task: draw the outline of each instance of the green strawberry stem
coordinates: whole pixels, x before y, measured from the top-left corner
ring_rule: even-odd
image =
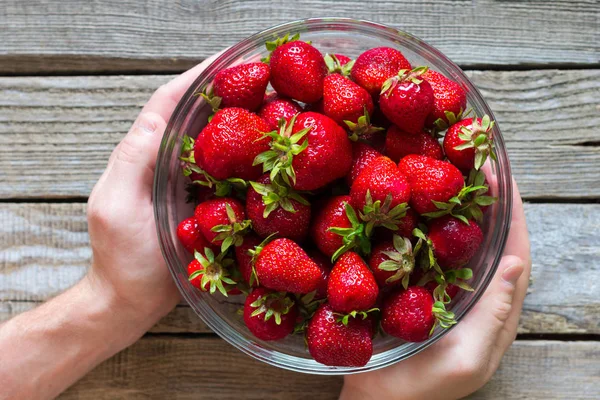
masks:
[[[385,130],[384,128],[378,127],[371,125],[369,113],[365,105],[363,116],[359,117],[356,123],[346,120],[343,122],[347,125],[350,132],[349,139],[353,141],[357,141],[361,138],[376,132]]]
[[[382,252],[390,259],[380,263],[378,266],[379,269],[384,271],[395,272],[395,274],[386,279],[386,283],[391,283],[402,279],[402,286],[406,289],[408,288],[410,277],[415,265],[415,259],[412,250],[412,245],[409,239],[397,235],[393,235],[393,246],[396,251]]]
[[[382,88],[380,94],[389,97],[389,96],[398,83],[410,81],[411,82],[418,85],[424,81],[419,77],[423,74],[428,70],[428,66],[421,66],[415,68],[411,70],[405,69],[400,70],[397,75],[390,78],[383,83]]]
[[[273,317],[277,325],[281,325],[281,316],[287,314],[296,303],[284,292],[274,292],[276,293],[271,293],[261,296],[250,305],[256,308],[251,314],[253,317],[264,314],[264,321],[268,321]]]
[[[243,237],[251,230],[251,220],[246,220],[238,221],[234,211],[229,204],[226,204],[226,211],[230,224],[216,225],[210,230],[219,234],[212,241],[218,241],[222,240],[221,248],[221,252],[224,253],[232,246],[240,246],[243,242]]]
[[[422,227],[413,229],[413,236],[417,237],[418,239],[417,243],[414,248],[415,259],[420,267],[426,272],[432,269],[439,275],[443,276],[444,274],[435,257],[433,251],[433,243],[424,232],[425,227]]]
[[[256,156],[253,166],[263,164],[263,172],[270,172],[270,177],[271,181],[275,181],[278,176],[289,186],[293,186],[296,181],[296,175],[292,164],[294,156],[299,154],[308,147],[308,141],[306,138],[300,145],[299,143],[308,133],[311,128],[305,128],[292,135],[292,129],[298,115],[297,113],[288,123],[283,118],[279,122],[279,130],[262,134],[271,138],[270,149]]]
[[[213,251],[209,248],[204,248],[204,255],[196,250],[194,254],[195,258],[200,264],[202,268],[190,274],[189,279],[191,281],[201,275],[202,275],[200,286],[201,290],[206,291],[206,285],[209,285],[208,291],[212,294],[217,290],[227,297],[228,295],[224,283],[228,285],[235,286],[236,282],[229,277],[229,271],[225,268],[233,265],[233,259],[225,258],[225,253],[221,253],[215,258]]]
[[[265,206],[263,213],[263,218],[267,218],[273,210],[274,212],[279,206],[286,211],[293,213],[297,213],[291,201],[292,199],[304,205],[309,205],[310,203],[296,191],[286,185],[282,184],[279,179],[275,179],[271,184],[263,184],[256,182],[250,182],[253,189],[258,193],[262,195],[262,199]]]
[[[470,148],[475,149],[474,169],[479,170],[483,165],[489,155],[495,162],[497,159],[494,148],[493,133],[493,129],[495,122],[486,114],[481,120],[481,125],[478,121],[477,117],[475,116],[472,121],[471,128],[464,126],[460,128],[459,138],[463,140],[463,144],[454,147],[455,150],[462,150]]]
[[[350,228],[331,227],[328,230],[333,233],[342,236],[343,244],[332,256],[332,263],[344,253],[352,249],[356,249],[363,255],[368,255],[371,251],[371,244],[368,235],[366,235],[366,225],[359,220],[357,214],[349,203],[345,203],[345,209],[348,220],[351,224]]]
[[[436,133],[444,131],[459,121],[467,117],[472,111],[471,107],[464,113],[462,107],[457,115],[450,111],[444,111],[446,119],[445,121],[443,118],[438,118],[434,123],[434,129]]]
[[[301,34],[297,33],[290,38],[289,33],[284,36],[285,37],[279,38],[279,37],[272,41],[267,41],[265,44],[266,49],[269,51],[269,55],[261,59],[261,61],[268,64],[270,60],[271,53],[278,47],[289,42],[299,40]]]
[[[342,66],[338,58],[333,54],[327,54],[324,56],[324,60],[329,72],[332,73],[338,73],[345,77],[349,76],[353,66],[356,60],[352,60]]]
[[[365,232],[367,238],[371,236],[374,228],[381,226],[394,231],[397,230],[402,218],[405,217],[408,207],[406,203],[402,203],[391,208],[392,195],[388,193],[383,203],[379,200],[374,202],[369,189],[367,191],[365,198],[365,205],[362,212],[359,212],[361,220],[366,223]]]
[[[368,316],[371,313],[379,312],[381,310],[378,308],[372,308],[365,311],[358,311],[354,310],[347,314],[337,313],[333,313],[336,317],[336,321],[341,323],[346,326],[347,326],[351,318],[360,318],[364,321]]]
[[[436,322],[432,328],[429,334],[431,335],[435,329],[438,325],[444,329],[447,329],[458,322],[455,319],[455,315],[453,312],[446,310],[445,303],[438,301],[436,301],[433,306],[432,311],[436,318]]]

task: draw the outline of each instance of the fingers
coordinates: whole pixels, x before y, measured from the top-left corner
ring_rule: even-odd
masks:
[[[519,257],[529,266],[531,262],[530,259],[530,245],[525,216],[523,204],[516,181],[513,179],[512,183],[513,185],[513,203],[510,230],[505,247],[504,254],[514,255]]]

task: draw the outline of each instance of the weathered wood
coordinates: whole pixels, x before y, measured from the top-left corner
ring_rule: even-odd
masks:
[[[126,399],[151,398],[187,399],[205,398],[228,399],[336,399],[342,384],[342,378],[299,374],[272,367],[254,360],[231,347],[220,339],[209,337],[196,338],[146,337],[128,349],[101,365],[64,394],[61,399]],[[500,368],[491,381],[470,399],[566,399],[577,393],[577,399],[597,399],[600,395],[600,365],[597,361],[600,356],[600,342],[517,341],[507,353]]]
[[[111,151],[127,130],[153,89],[168,80],[170,76],[114,76],[107,77],[0,78],[0,198],[41,198],[87,196],[104,168]],[[468,72],[489,101],[507,141],[513,170],[525,198],[600,198],[600,162],[598,97],[600,93],[600,70],[544,71],[512,72],[474,71]]]
[[[532,243],[533,271],[533,283],[525,304],[519,332],[523,333],[600,334],[600,301],[597,295],[597,283],[600,277],[600,204],[526,204],[526,211]],[[91,257],[86,229],[85,204],[0,204],[0,322],[53,296],[77,282],[85,272]],[[207,328],[187,306],[180,306],[153,328],[153,332],[208,332]],[[554,218],[557,214],[570,216],[567,218]]]
[[[105,0],[82,2],[71,0],[51,0],[46,2],[16,1],[3,2],[0,8],[0,33],[0,72],[19,73],[69,71],[133,71],[182,70],[217,51],[269,26],[307,17],[322,17],[324,13],[342,17],[359,18],[387,24],[410,32],[432,43],[459,64],[470,66],[495,65],[598,65],[599,59],[598,2],[591,0],[574,2],[565,0],[549,2],[540,1],[516,2],[507,0],[453,1],[392,1],[365,2],[360,0],[349,0],[342,3],[334,0],[311,0],[288,2],[274,2],[266,0],[224,1],[198,1],[186,0],[174,2],[150,1],[142,3],[131,0],[116,2]]]

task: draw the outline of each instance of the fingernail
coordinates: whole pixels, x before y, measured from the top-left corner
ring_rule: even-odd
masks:
[[[517,264],[506,268],[502,274],[502,280],[503,280],[507,283],[514,286],[522,274],[524,269],[523,265]]]

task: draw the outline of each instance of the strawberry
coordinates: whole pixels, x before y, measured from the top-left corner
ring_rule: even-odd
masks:
[[[293,37],[287,42],[287,37],[273,42],[267,42],[267,49],[272,51],[270,55],[271,76],[270,83],[278,94],[306,103],[317,102],[323,95],[323,81],[327,73],[327,67],[321,52],[308,43],[298,40],[298,37]]]
[[[250,182],[251,186],[248,190],[246,200],[246,213],[252,223],[252,227],[257,234],[263,238],[276,233],[278,237],[287,237],[299,243],[305,239],[310,224],[311,208],[306,199],[293,190],[278,182],[278,178],[272,183],[268,175],[264,175],[256,182]]]
[[[206,247],[211,247],[213,246],[204,236],[201,231],[198,223],[195,217],[190,217],[180,222],[177,228],[177,236],[183,247],[189,252],[193,254],[195,250],[202,251]]]
[[[270,74],[270,70],[268,65],[262,62],[244,64],[221,70],[215,77],[211,91],[208,95],[202,94],[215,111],[220,108],[238,107],[253,111],[257,110],[261,105],[266,88],[269,82]]]
[[[341,126],[350,128],[352,134],[351,138],[356,141],[359,137],[381,128],[375,128],[370,125],[370,115],[374,109],[373,101],[369,93],[364,89],[355,83],[339,74],[329,74],[324,80],[323,105],[324,114],[331,118]]]
[[[385,150],[386,155],[396,162],[398,162],[404,157],[411,154],[422,155],[441,160],[443,159],[442,149],[437,139],[436,139],[428,133],[423,131],[413,134],[402,131],[398,127],[394,125],[388,129],[386,137]]]
[[[445,135],[443,144],[445,153],[451,163],[463,171],[466,172],[474,168],[478,170],[482,167],[489,155],[494,161],[497,158],[494,151],[493,132],[492,132],[495,122],[490,120],[489,116],[485,115],[482,119],[476,118],[470,118],[459,121],[450,127]]]
[[[360,256],[354,252],[345,252],[338,260],[335,264],[329,276],[327,291],[328,301],[334,311],[347,314],[353,311],[366,311],[375,305],[379,292],[376,281],[371,271]]]
[[[301,247],[290,239],[280,238],[273,241],[265,245],[258,253],[255,263],[255,269],[259,284],[268,288],[279,291],[283,291],[295,293],[308,293],[316,290],[322,278],[321,268],[309,257]]]
[[[375,246],[369,260],[369,265],[380,288],[389,287],[393,287],[401,285],[406,289],[409,283],[410,275],[414,269],[415,261],[410,240],[404,237],[394,235],[392,241],[382,242]]]
[[[293,299],[284,293],[274,292],[265,288],[260,287],[253,290],[248,296],[244,304],[243,314],[244,322],[251,333],[259,339],[267,341],[282,339],[293,332],[298,315],[298,308]]]
[[[262,240],[252,232],[244,237],[243,243],[239,246],[235,247],[235,254],[238,267],[245,282],[247,282],[252,287],[258,286],[255,275],[253,272],[255,259],[254,254],[253,254],[258,246],[261,245]]]
[[[427,67],[419,67],[412,70],[401,70],[398,75],[389,79],[384,83],[379,100],[379,104],[382,111],[388,119],[402,130],[408,133],[416,134],[423,130],[426,119],[433,109],[433,91],[428,82],[423,80],[420,76],[427,70]]]
[[[198,222],[200,230],[206,239],[210,242],[221,247],[221,251],[224,252],[232,245],[238,246],[242,244],[243,238],[250,226],[250,221],[245,219],[244,205],[236,199],[223,197],[209,200],[199,204],[195,210],[195,217]]]
[[[319,267],[321,271],[321,279],[319,285],[317,286],[316,293],[314,299],[325,299],[327,296],[327,287],[329,275],[332,268],[332,265],[329,259],[324,255],[318,251],[312,251],[308,253],[311,258]]]
[[[287,122],[295,115],[303,111],[302,107],[293,100],[281,97],[277,93],[273,92],[265,97],[262,106],[258,112],[258,114],[267,124],[270,131],[279,129],[279,119],[284,118]]]
[[[364,88],[371,94],[376,96],[380,93],[382,86],[386,80],[398,74],[399,71],[404,69],[411,70],[411,65],[400,51],[387,47],[378,47],[366,51],[357,58],[352,68],[351,76],[354,81]]]
[[[263,172],[270,171],[271,180],[278,176],[287,184],[298,190],[315,190],[346,175],[350,169],[352,161],[352,147],[345,131],[330,118],[314,112],[304,112],[292,118],[289,123],[283,125],[279,132],[272,132],[267,134],[272,140],[270,144],[271,149],[257,156],[254,165],[263,164]]]
[[[209,174],[217,179],[222,180],[233,177],[249,180],[258,178],[261,174],[260,167],[254,166],[253,161],[257,155],[269,149],[269,142],[266,138],[262,140],[264,132],[269,132],[269,126],[258,116],[242,108],[227,108],[217,112],[212,119],[199,134],[194,143],[194,157],[197,165]]]
[[[350,58],[344,55],[338,54],[327,54],[323,57],[329,72],[332,73],[337,73],[342,75],[345,77],[349,76],[354,63]]]
[[[474,221],[470,221],[466,224],[453,216],[447,215],[442,217],[431,220],[428,225],[429,230],[428,237],[432,244],[434,254],[442,269],[454,269],[467,264],[476,253],[480,246],[483,240],[483,234],[480,228]]]
[[[209,291],[212,295],[217,290],[225,296],[241,293],[235,288],[236,282],[232,280],[228,268],[232,266],[233,260],[225,257],[225,253],[221,253],[216,258],[213,252],[210,248],[206,248],[201,251],[195,251],[194,255],[195,259],[188,265],[187,270],[190,283],[195,287],[203,291]]]
[[[409,182],[411,190],[410,206],[420,214],[427,214],[438,210],[436,203],[448,202],[451,198],[458,195],[461,190],[464,186],[464,181],[461,172],[453,165],[447,162],[434,159],[426,156],[416,155],[410,155],[403,158],[399,164],[399,168],[407,178]]]
[[[366,235],[370,236],[373,228],[377,226],[384,226],[390,229],[395,230],[400,218],[404,217],[410,196],[410,189],[408,181],[393,161],[386,157],[382,156],[371,161],[362,171],[353,182],[350,191],[351,203],[354,208],[362,211],[360,218],[367,222],[366,229]]]
[[[317,208],[320,210],[314,218],[310,230],[311,236],[314,242],[321,252],[327,256],[335,259],[344,252],[357,247],[362,253],[368,254],[370,251],[370,243],[364,232],[364,226],[358,218],[354,210],[350,204],[350,196],[336,196],[328,199],[322,206]]]
[[[372,147],[365,143],[360,142],[356,142],[352,144],[352,163],[351,168],[349,172],[346,176],[346,181],[350,187],[356,178],[360,173],[371,161],[380,156],[383,155],[377,151]]]
[[[399,338],[409,342],[420,342],[428,339],[437,323],[444,328],[448,328],[455,323],[454,318],[454,314],[446,310],[443,302],[435,302],[430,292],[425,288],[418,286],[412,286],[407,289],[394,294],[385,300],[382,311],[381,327],[388,334]]]
[[[450,125],[454,123],[459,119],[466,107],[467,102],[466,93],[462,86],[439,73],[433,70],[429,70],[420,76],[428,82],[433,90],[434,98],[434,103],[432,112],[428,116],[425,124],[428,128],[436,126],[439,130],[444,130]]]
[[[373,350],[371,335],[372,329],[370,321],[357,318],[350,319],[346,325],[338,319],[329,304],[323,304],[317,310],[308,325],[306,337],[309,353],[318,362],[330,366],[351,366],[358,367],[366,365],[372,356]]]

